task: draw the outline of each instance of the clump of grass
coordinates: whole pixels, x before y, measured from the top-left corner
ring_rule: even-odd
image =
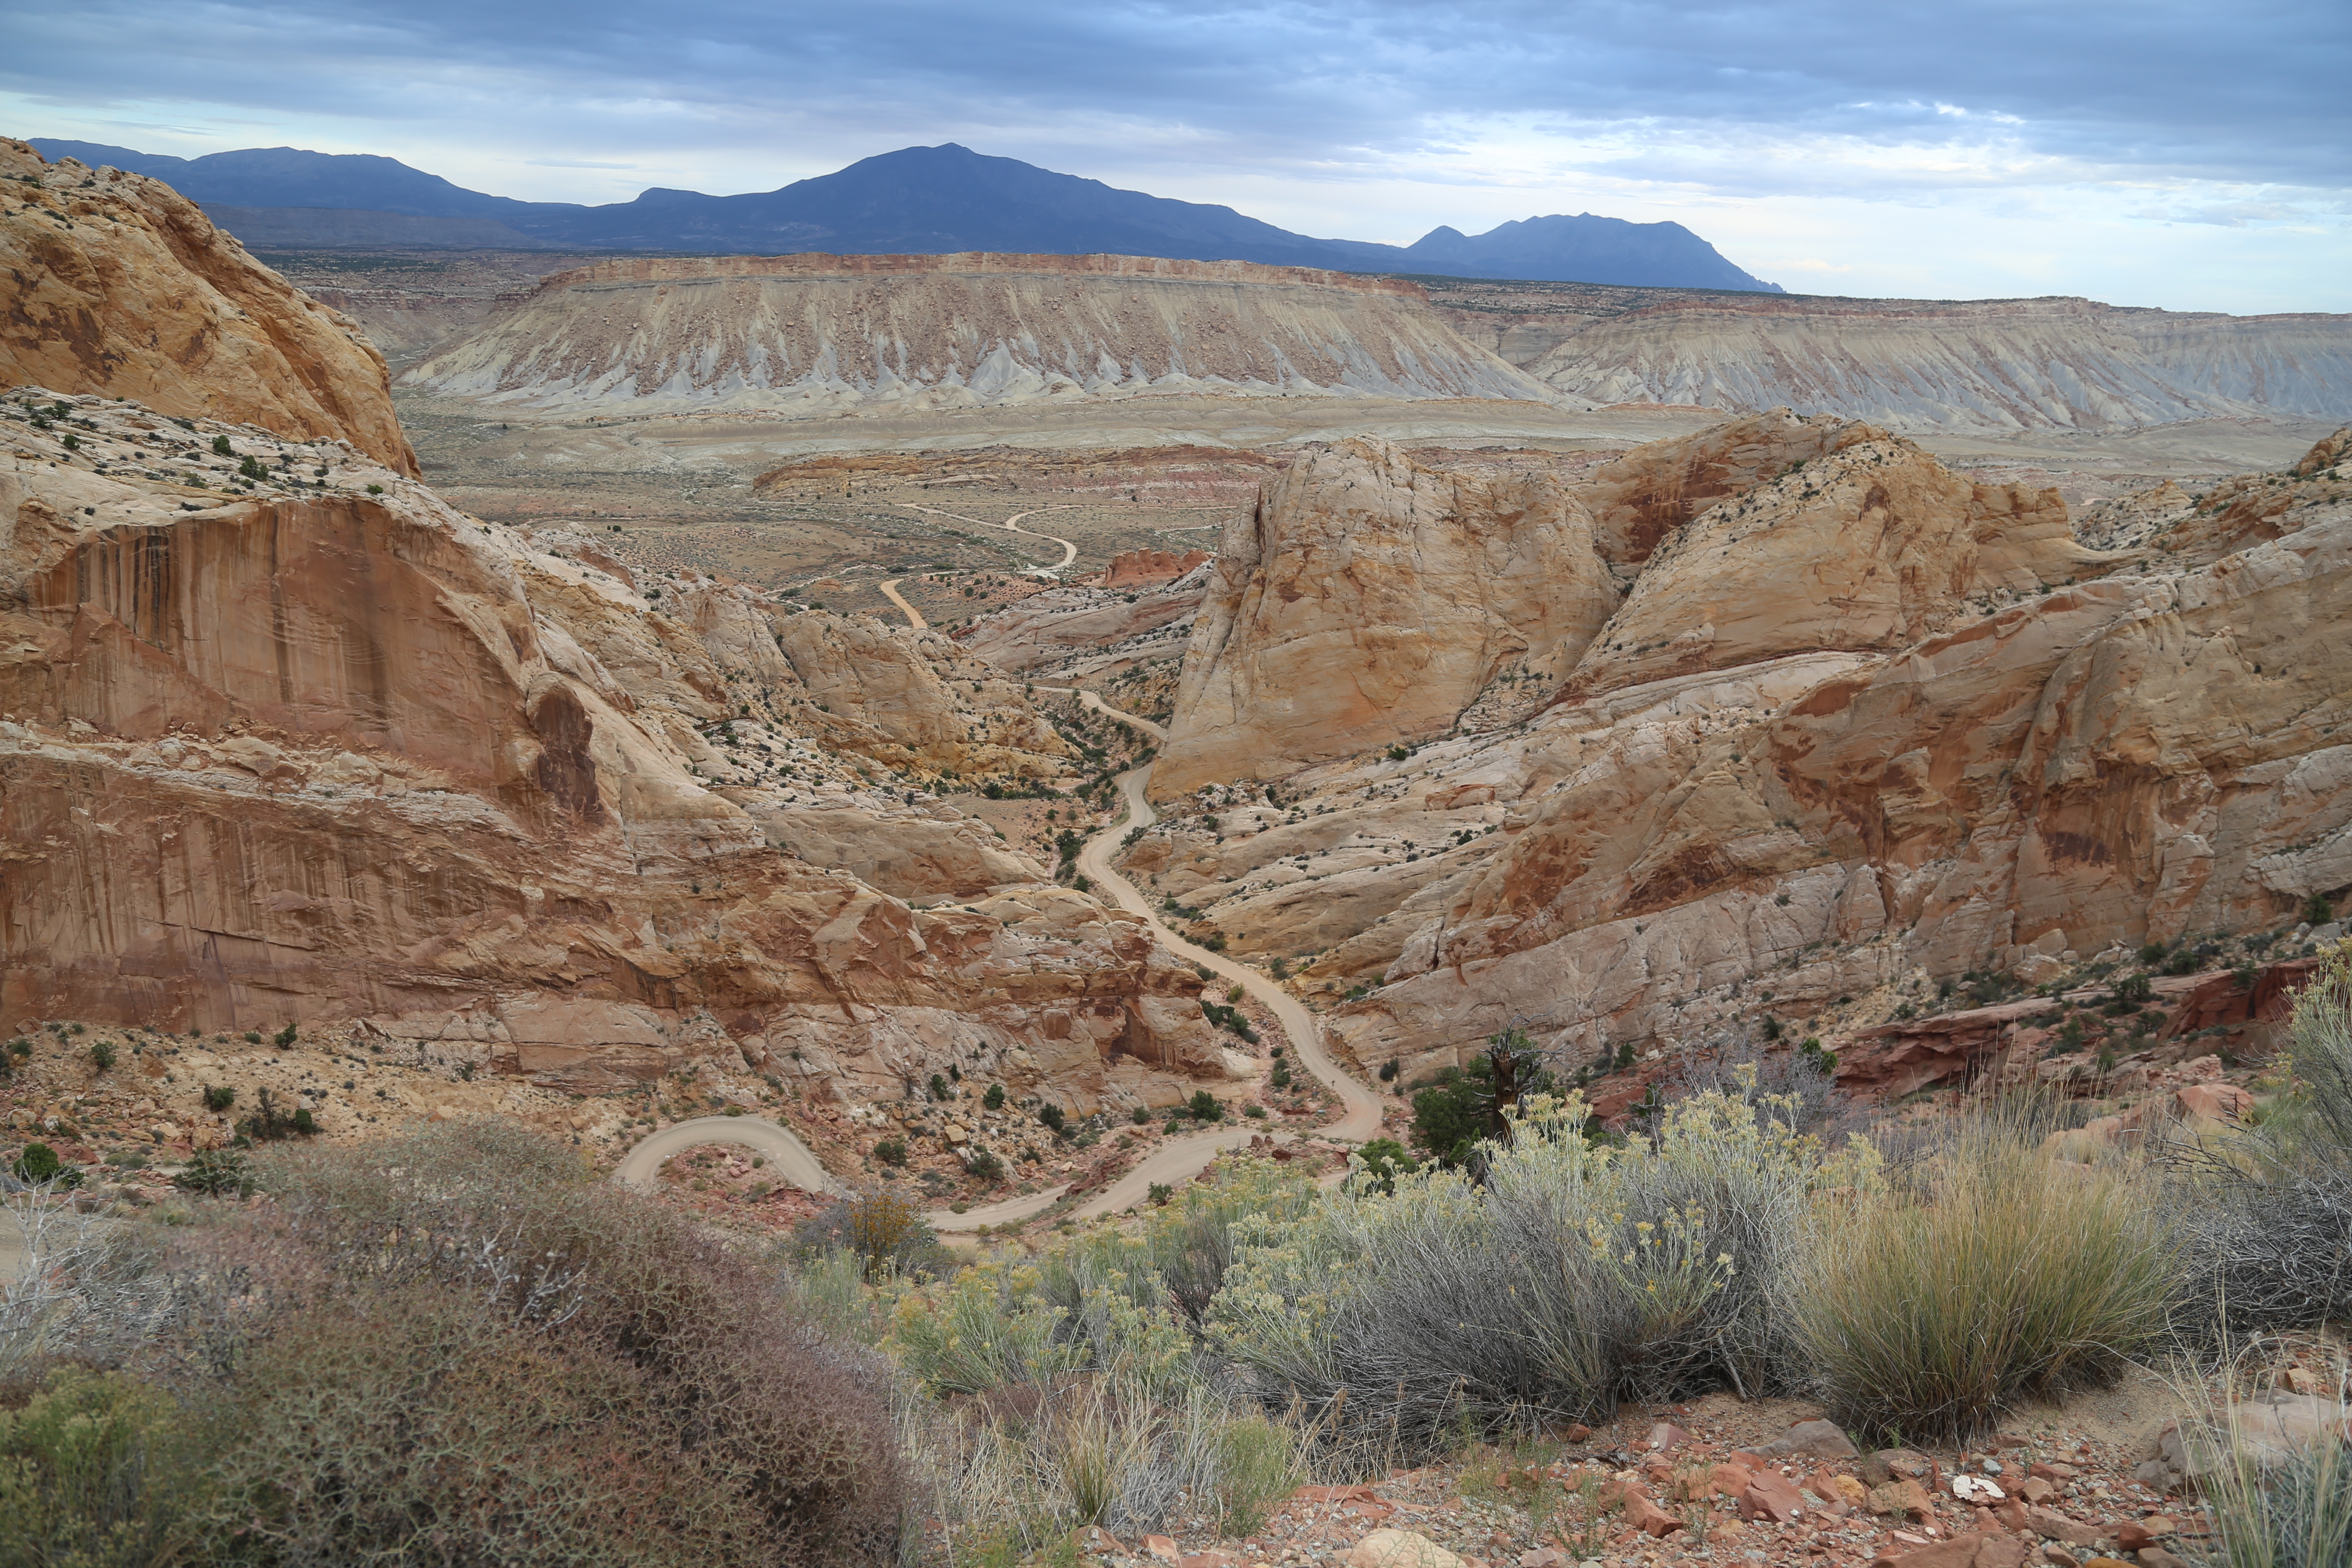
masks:
[[[1857,1198],[1843,1215],[1826,1221],[1797,1306],[1798,1332],[1821,1379],[1822,1399],[1844,1426],[1872,1434],[1960,1440],[1982,1430],[2018,1398],[2110,1377],[2126,1357],[2147,1345],[2163,1327],[2168,1281],[2162,1232],[2146,1184],[2127,1167],[2061,1167],[1993,1116],[1963,1127],[1942,1150],[1928,1152],[1885,1194]]]
[[[2326,1439],[2285,1448],[2246,1440],[2233,1407],[2231,1415],[2212,1439],[2229,1446],[2210,1472],[2200,1478],[2199,1488],[2211,1511],[2220,1548],[2215,1560],[2221,1568],[2324,1568],[2352,1562],[2352,1459],[2342,1443]]]

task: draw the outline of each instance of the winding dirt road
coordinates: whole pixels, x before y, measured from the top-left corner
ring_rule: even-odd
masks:
[[[1055,510],[1069,510],[1079,503],[1062,503],[1018,513],[1000,523],[992,523],[980,519],[913,503],[895,502],[898,506],[933,516],[948,518],[981,527],[1002,528],[1022,536],[1047,541],[1061,545],[1064,552],[1062,559],[1049,567],[1032,567],[1031,571],[1048,573],[1060,571],[1074,563],[1077,548],[1072,541],[1018,527],[1019,522],[1024,518]]]
[[[1342,1071],[1324,1049],[1318,1022],[1297,999],[1257,971],[1187,942],[1165,926],[1140,891],[1111,867],[1111,858],[1128,833],[1157,820],[1144,792],[1150,764],[1118,776],[1127,810],[1121,820],[1089,837],[1077,857],[1077,868],[1118,907],[1142,915],[1163,943],[1182,958],[1240,985],[1277,1018],[1289,1040],[1297,1064],[1340,1097],[1345,1110],[1340,1121],[1317,1131],[1326,1137],[1360,1142],[1379,1135],[1383,1104],[1374,1092]],[[748,1115],[699,1118],[674,1124],[642,1141],[615,1169],[614,1180],[649,1188],[665,1161],[688,1148],[715,1142],[750,1147],[772,1158],[781,1175],[807,1190],[837,1194],[845,1189],[792,1132],[776,1123]],[[1173,1185],[1190,1179],[1225,1150],[1244,1145],[1268,1131],[1262,1123],[1245,1122],[1166,1142],[1103,1191],[1071,1211],[1080,1220],[1126,1209],[1146,1201],[1153,1184]],[[1051,1206],[1066,1193],[1066,1185],[956,1214],[939,1209],[925,1215],[941,1232],[968,1231],[1024,1219]],[[1084,704],[1161,741],[1167,737],[1164,727],[1111,707],[1091,691],[1080,691]]]
[[[878,591],[908,617],[911,628],[918,631],[927,629],[929,624],[924,616],[897,592],[898,585],[904,578],[894,578],[877,584]]]

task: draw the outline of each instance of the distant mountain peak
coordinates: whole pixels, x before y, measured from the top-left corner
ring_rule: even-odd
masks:
[[[657,186],[605,205],[526,202],[469,191],[383,154],[325,154],[290,147],[239,150],[185,159],[85,142],[37,139],[31,143],[50,158],[68,156],[160,177],[216,214],[226,226],[284,229],[272,210],[302,209],[392,215],[402,219],[492,219],[534,245],[617,250],[779,253],[821,248],[838,254],[937,253],[1115,254],[1312,267],[1355,272],[1422,272],[1485,278],[1779,291],[1734,266],[1702,238],[1677,223],[1640,224],[1587,214],[1510,219],[1476,237],[1443,225],[1408,247],[1300,236],[1221,205],[1158,197],[950,143],[898,149],[765,193],[722,196]],[[450,246],[480,245],[479,226],[452,231]],[[379,226],[407,237],[389,243],[419,244],[415,223]],[[365,224],[345,224],[334,231],[344,237]]]

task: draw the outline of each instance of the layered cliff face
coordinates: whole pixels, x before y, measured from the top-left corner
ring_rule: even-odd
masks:
[[[1219,779],[1274,777],[1393,741],[1444,732],[1501,672],[1579,650],[1615,608],[1617,594],[1585,506],[1551,477],[1430,468],[1382,441],[1350,439],[1305,456],[1267,487],[1259,506],[1226,527],[1188,651],[1170,736],[1151,779],[1154,795],[1171,798]]]
[[[163,183],[115,170],[93,171],[70,159],[51,165],[23,142],[0,139],[0,175],[12,202],[0,209],[0,271],[7,279],[8,306],[0,315],[0,384],[131,399],[164,415],[252,426],[297,440],[341,440],[404,475],[418,471],[393,410],[385,361],[353,321],[295,290]]]
[[[1818,453],[1785,473],[1761,463],[1660,538],[1612,618],[1536,710],[1422,743],[1293,770],[1271,800],[1235,753],[1171,824],[1134,847],[1131,864],[1242,951],[1309,959],[1308,987],[1371,987],[1331,1017],[1360,1065],[1444,1063],[1514,1021],[1574,1062],[1630,1046],[1643,1057],[1723,1037],[1769,1013],[1830,1037],[1878,1023],[1966,973],[2034,975],[2117,945],[2287,924],[2310,897],[2352,891],[2352,676],[2340,631],[2352,616],[2352,486],[2340,435],[2289,471],[2226,483],[2158,525],[2132,551],[2095,552],[2074,541],[2053,493],[1972,484],[1872,428],[1814,429]],[[1724,430],[1629,454],[1610,481],[1688,471],[1693,453],[1758,437]],[[1322,616],[1371,621],[1352,582],[1326,582]],[[1214,652],[1206,619],[1194,655]]]
[[[2288,415],[2336,420],[2352,414],[2352,316],[2310,314],[2246,317],[2117,308],[2082,299],[1931,301],[1711,296],[1663,300],[1624,311],[1561,312],[1497,343],[1510,359],[1559,391],[1599,403],[1658,403],[1750,410],[1783,405],[1858,417],[1894,430],[2115,429],[2200,418]]]
[[[719,408],[791,413],[989,406],[1175,392],[1281,396],[1479,397],[1563,402],[1559,394],[1465,340],[1428,310],[1417,285],[1300,268],[1131,258],[969,255],[929,257],[787,257],[612,261],[552,275],[527,300],[405,373],[403,384],[513,406],[577,413],[622,408],[639,413]]]
[[[699,1055],[774,1072],[840,1099],[893,1098],[951,1063],[1084,1103],[1179,1099],[1185,1075],[1226,1070],[1197,1008],[1198,980],[1155,945],[1139,921],[1035,880],[1036,867],[865,778],[877,764],[827,744],[828,732],[966,761],[1064,744],[1023,707],[994,713],[1003,743],[973,738],[939,672],[970,665],[945,648],[933,662],[868,624],[775,613],[748,591],[705,584],[655,611],[613,573],[455,512],[422,486],[342,451],[332,489],[302,495],[287,480],[245,499],[148,477],[146,442],[177,426],[131,403],[43,395],[1,405],[0,719],[0,1003],[8,1015],[219,1030],[358,1017],[384,1038],[441,1043],[498,1069],[584,1091],[646,1080]],[[235,445],[273,475],[320,448],[236,431]],[[862,677],[895,670],[896,686],[845,695],[827,648],[839,646]],[[906,900],[947,896],[976,902],[927,912]]]

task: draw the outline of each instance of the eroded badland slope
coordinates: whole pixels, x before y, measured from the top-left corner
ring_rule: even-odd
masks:
[[[765,410],[788,415],[857,409],[949,410],[1061,400],[1200,393],[1259,396],[1559,399],[1559,395],[1461,338],[1428,310],[1418,285],[1299,268],[1133,258],[970,254],[930,257],[803,256],[609,261],[547,277],[528,300],[408,370],[404,384],[448,395],[561,413]]]

